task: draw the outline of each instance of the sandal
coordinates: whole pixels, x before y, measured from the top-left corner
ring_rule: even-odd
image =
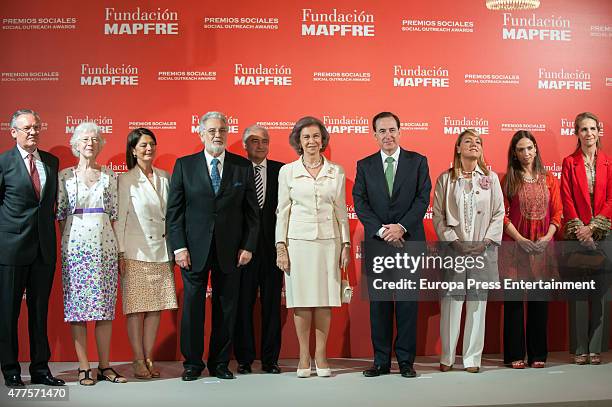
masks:
[[[102,368],[98,367],[97,379],[99,380],[112,382],[113,383],[126,383],[127,379],[123,376],[117,373],[112,367]],[[113,375],[108,375],[103,372],[110,371],[111,371]]]
[[[160,376],[160,371],[154,367],[154,365],[152,360],[148,358],[145,359],[146,366],[150,373],[150,376],[153,378],[159,378]]]
[[[524,369],[525,367],[525,362],[522,360],[519,360],[511,362],[511,367],[514,369]]]
[[[151,379],[152,376],[149,370],[145,364],[145,360],[139,359],[141,360],[134,360],[132,364],[134,373],[134,377],[138,379]]]
[[[590,353],[590,364],[595,365],[600,365],[601,363],[601,359],[600,354],[596,353],[592,353],[591,355]]]
[[[85,376],[79,380],[79,384],[85,386],[92,386],[96,384],[94,380],[91,376],[91,369],[87,369],[85,370],[78,368],[78,376],[79,374],[79,377],[82,372]]]
[[[574,363],[578,365],[586,365],[588,362],[588,354],[582,354],[578,355],[575,355],[574,358]]]
[[[534,368],[544,368],[545,366],[545,362],[543,361],[535,361],[531,363],[531,367]]]

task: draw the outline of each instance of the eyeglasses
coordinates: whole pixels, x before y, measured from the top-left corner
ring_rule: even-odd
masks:
[[[38,133],[42,131],[42,127],[39,125],[35,126],[28,126],[23,128],[13,127],[15,130],[19,130],[27,134],[32,133],[30,132],[34,131],[34,133]]]
[[[214,137],[215,133],[216,134],[224,135],[228,133],[228,128],[224,127],[216,129],[217,128],[212,128],[205,130],[206,134],[207,132],[209,136]]]
[[[91,141],[92,144],[96,144],[100,143],[100,139],[97,137],[83,137],[85,138],[80,138],[79,141],[80,142],[84,144],[86,144]]]

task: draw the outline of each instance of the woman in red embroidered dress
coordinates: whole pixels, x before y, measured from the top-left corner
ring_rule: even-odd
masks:
[[[513,255],[505,256],[506,262],[503,272],[506,278],[528,280],[549,280],[554,277],[556,270],[553,250],[548,245],[559,228],[563,211],[558,183],[555,177],[544,169],[535,137],[528,131],[520,130],[513,135],[508,152],[507,172],[502,182],[505,201],[506,215],[504,222],[504,240],[514,240],[517,244],[504,251]],[[547,329],[548,301],[532,298],[527,303],[527,324],[525,333],[524,314],[524,303],[522,298],[504,302],[504,363],[520,370],[525,367],[525,352],[529,366],[543,368],[547,357]]]

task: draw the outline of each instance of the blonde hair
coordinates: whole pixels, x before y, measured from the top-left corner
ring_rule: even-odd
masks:
[[[460,153],[456,151],[460,145],[464,136],[469,135],[476,137],[481,142],[482,154],[477,160],[478,165],[485,175],[489,175],[489,171],[485,162],[484,157],[483,142],[482,138],[475,129],[467,129],[460,133],[455,143],[454,147],[453,162],[452,166],[449,171],[451,175],[451,179],[454,181],[458,179],[460,175],[462,170]]]

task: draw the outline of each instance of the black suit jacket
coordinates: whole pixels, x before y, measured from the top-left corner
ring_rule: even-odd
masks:
[[[176,162],[170,184],[167,208],[166,225],[171,249],[188,248],[191,257],[192,268],[197,271],[203,269],[206,263],[213,236],[215,237],[217,257],[222,271],[228,273],[236,270],[239,248],[253,252],[256,248],[259,219],[258,213],[259,209],[255,191],[253,166],[249,160],[226,151],[220,190],[215,197],[204,151],[180,158]]]
[[[426,157],[414,152],[401,149],[394,181],[392,196],[389,195],[380,151],[357,162],[357,173],[352,193],[355,209],[359,219],[364,226],[365,239],[379,239],[376,234],[383,224],[400,223],[406,230],[404,241],[425,241],[423,222],[429,203],[431,184]]]
[[[259,253],[257,254],[267,256],[271,255],[275,257],[276,252],[275,245],[276,210],[278,205],[278,176],[280,168],[285,164],[283,163],[267,159],[266,172],[266,192],[264,206],[261,210],[261,221],[260,226],[261,230],[260,237],[264,239],[263,246],[266,250],[266,253]]]
[[[44,151],[38,150],[45,169],[46,179],[44,188],[41,192],[41,200],[37,200],[30,176],[18,149],[14,147],[0,155],[0,241],[2,245],[2,253],[0,257],[0,264],[9,265],[30,265],[36,257],[39,246],[45,263],[54,265],[56,258],[55,208],[57,192],[57,177],[59,161],[57,157]]]

